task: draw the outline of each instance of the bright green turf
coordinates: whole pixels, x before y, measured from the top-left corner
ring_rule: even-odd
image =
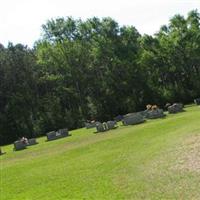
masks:
[[[181,146],[183,141],[192,136],[200,134],[200,107],[194,106],[188,106],[185,112],[173,115],[167,115],[165,119],[152,120],[136,126],[121,126],[117,129],[101,134],[93,134],[94,129],[82,129],[71,131],[72,136],[70,137],[50,142],[45,142],[45,137],[38,139],[39,144],[22,151],[12,152],[13,145],[9,145],[2,148],[8,153],[0,157],[0,200],[49,200],[72,199],[160,199],[200,199],[200,174],[198,171],[180,170],[175,168],[178,157],[177,147]]]

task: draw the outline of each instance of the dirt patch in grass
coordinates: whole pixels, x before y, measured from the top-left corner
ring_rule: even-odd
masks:
[[[179,170],[190,171],[195,172],[199,172],[200,174],[200,133],[190,136],[186,137],[180,146],[177,148],[176,163],[173,167],[174,169]]]

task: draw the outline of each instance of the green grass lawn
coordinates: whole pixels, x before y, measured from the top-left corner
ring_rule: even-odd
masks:
[[[117,129],[103,133],[94,134],[95,129],[81,129],[70,132],[73,136],[62,139],[49,142],[45,142],[46,137],[38,139],[39,144],[17,152],[12,151],[13,145],[4,146],[2,150],[8,152],[0,158],[0,200],[50,200],[73,199],[146,199],[200,199],[200,107],[196,106],[188,106],[183,113],[168,115],[165,119],[150,120],[142,124],[133,126],[121,126]]]

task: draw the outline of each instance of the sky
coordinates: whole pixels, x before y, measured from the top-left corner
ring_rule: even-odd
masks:
[[[10,42],[15,43],[13,44],[21,43],[30,47],[41,37],[42,31],[41,25],[46,23],[48,19],[59,17],[73,16],[76,20],[80,18],[84,20],[96,16],[101,18],[104,17],[111,17],[121,25],[133,25],[142,34],[146,33],[151,35],[158,31],[161,25],[168,24],[170,18],[176,14],[180,14],[186,16],[189,11],[196,9],[200,12],[200,0],[0,0],[0,43],[6,46]]]

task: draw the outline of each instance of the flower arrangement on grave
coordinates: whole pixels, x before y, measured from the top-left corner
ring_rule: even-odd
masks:
[[[157,110],[158,108],[158,106],[157,105],[153,105],[151,108],[151,110]]]
[[[149,110],[151,110],[152,105],[151,104],[147,104],[149,105],[146,105],[146,109]]]

